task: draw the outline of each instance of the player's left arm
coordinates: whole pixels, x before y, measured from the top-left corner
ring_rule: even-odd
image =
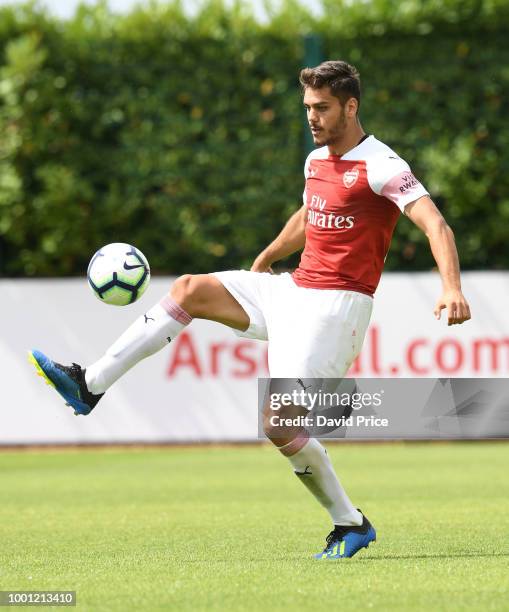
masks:
[[[404,212],[426,235],[429,241],[432,253],[437,264],[442,280],[442,294],[436,304],[434,311],[436,318],[440,319],[442,309],[447,309],[448,319],[448,325],[460,324],[471,318],[469,305],[462,292],[461,287],[459,260],[453,232],[436,206],[429,196],[425,195],[406,205]]]

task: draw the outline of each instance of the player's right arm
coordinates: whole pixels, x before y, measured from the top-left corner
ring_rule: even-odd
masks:
[[[285,225],[283,229],[273,242],[266,247],[256,258],[251,268],[251,271],[260,272],[272,272],[271,265],[275,262],[288,256],[303,248],[305,243],[305,229],[307,217],[307,208],[304,204],[301,208],[292,215]]]

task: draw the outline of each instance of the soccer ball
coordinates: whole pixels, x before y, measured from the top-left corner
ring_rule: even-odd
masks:
[[[87,272],[88,283],[96,297],[107,304],[122,306],[133,303],[145,292],[150,280],[150,270],[148,262],[143,253],[131,245],[123,243],[112,243],[103,247],[96,252],[90,261]]]

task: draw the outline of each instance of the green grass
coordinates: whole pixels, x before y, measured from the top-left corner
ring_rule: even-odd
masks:
[[[509,445],[505,443],[460,443],[444,444],[329,445],[329,453],[352,499],[364,510],[378,530],[378,542],[354,558],[337,562],[312,560],[309,555],[321,549],[329,529],[328,517],[293,474],[287,461],[268,446],[80,450],[0,453],[0,590],[76,590],[81,610],[285,610],[508,610],[509,515],[507,470]]]

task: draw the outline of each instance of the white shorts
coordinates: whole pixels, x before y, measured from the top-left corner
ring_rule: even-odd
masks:
[[[243,332],[234,330],[239,336],[269,341],[268,354],[269,373],[271,377],[282,378],[304,377],[311,378],[342,378],[360,351],[369,322],[372,309],[373,299],[365,294],[346,290],[314,289],[297,286],[289,273],[276,275],[242,270],[213,273],[244,309],[250,320],[249,328]]]

